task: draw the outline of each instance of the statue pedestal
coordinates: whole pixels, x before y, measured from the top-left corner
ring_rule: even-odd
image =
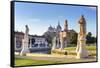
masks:
[[[29,50],[25,49],[23,49],[20,54],[20,56],[26,56],[26,53],[29,53]]]
[[[78,52],[77,53],[76,59],[77,58],[78,59],[90,57],[89,56],[88,52],[85,48],[81,47],[80,47]]]
[[[77,51],[76,49],[77,54],[76,58],[78,59],[82,58],[86,58],[89,57],[89,54],[85,47],[86,45],[86,41],[85,37],[81,37],[81,35],[78,41],[79,42],[77,46]]]
[[[27,55],[25,54],[30,52],[28,46],[28,41],[24,41],[23,39],[23,46],[22,50],[20,54],[21,56],[25,56]]]
[[[51,54],[62,55],[67,55],[68,54],[67,51],[58,49],[54,49],[56,50],[52,50],[51,53]]]

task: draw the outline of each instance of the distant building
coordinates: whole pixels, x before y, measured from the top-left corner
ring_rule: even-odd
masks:
[[[61,47],[58,45],[62,44],[59,42],[63,39],[65,41],[63,41],[66,48],[66,44],[70,44],[70,41],[74,33],[77,33],[73,30],[69,30],[68,28],[68,25],[67,20],[65,20],[64,24],[64,28],[63,31],[61,25],[60,27],[60,22],[57,23],[59,24],[55,27],[50,26],[52,25],[49,26],[47,31],[41,36],[33,35],[29,35],[29,49],[33,50],[38,49],[45,48],[43,49],[47,48],[51,48],[49,47],[52,46],[52,39],[56,36],[58,42],[57,43],[57,48]],[[15,50],[21,49],[22,47],[22,41],[24,38],[24,34],[25,33],[16,31],[15,34]],[[66,37],[63,37],[64,36]]]
[[[59,22],[58,21],[58,26],[57,24],[56,28],[51,26],[51,24],[48,28],[48,32],[60,32],[62,29]]]
[[[29,35],[29,46],[30,48],[34,48],[38,47],[39,48],[40,47],[44,48],[49,47],[48,43],[45,37],[41,36],[31,35]]]
[[[17,32],[19,31],[15,32],[15,42],[16,40],[15,45],[16,45],[15,48],[21,48],[22,46],[22,39],[24,39],[24,33],[22,32]]]
[[[57,24],[56,28],[51,26],[51,24],[48,28],[48,30],[43,34],[49,41],[51,45],[51,43],[53,38],[56,36],[58,43],[57,42],[57,46],[58,44],[57,48],[61,47],[58,45],[59,43],[59,40],[60,42],[62,38],[64,41],[63,41],[65,45],[66,48],[67,45],[65,44],[70,44],[72,40],[73,35],[76,34],[77,34],[75,30],[71,29],[70,31],[68,28],[68,24],[67,20],[65,20],[64,25],[64,29],[62,29],[61,25],[60,27],[60,22],[58,20],[58,26]],[[64,36],[66,37],[61,37]]]
[[[52,27],[51,24],[48,28],[48,31],[51,32],[56,32],[56,31],[55,27]]]
[[[48,43],[45,37],[41,36],[33,35],[29,35],[29,46],[28,46],[31,51],[37,50],[37,52],[40,48],[40,50],[43,49],[41,50],[45,49],[43,50],[48,49],[50,50],[50,48]],[[21,51],[22,47],[22,41],[24,38],[24,33],[22,32],[17,32],[19,31],[15,32],[15,51]]]
[[[70,43],[69,32],[68,28],[68,24],[67,20],[65,20],[64,25],[64,29],[60,32],[59,33],[59,39],[60,43],[63,43],[60,45],[64,47],[62,48],[68,47],[66,46]],[[59,46],[59,48],[60,48],[60,47]]]

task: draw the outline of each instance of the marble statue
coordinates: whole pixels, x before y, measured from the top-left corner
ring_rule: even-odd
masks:
[[[62,50],[60,51],[65,50],[63,49],[67,46],[68,42],[67,44],[68,36],[69,36],[68,33],[68,24],[67,20],[65,20],[64,25],[64,30],[63,31],[59,31],[55,37],[54,39],[56,39],[56,45],[53,40],[53,45],[52,49],[55,49],[53,48],[57,49]]]
[[[56,48],[57,42],[56,44],[57,38],[55,36],[52,41],[52,46],[53,44],[52,49],[53,50],[57,49]]]
[[[60,35],[60,42],[61,44],[59,49],[62,50],[64,49],[64,41],[63,36],[63,32],[61,32]]]
[[[89,53],[88,55],[88,52],[85,47],[86,45],[86,22],[84,16],[82,15],[79,21],[80,27],[80,32],[78,34],[78,38],[76,51],[77,55],[76,58],[81,59],[79,58],[84,58],[88,57]]]
[[[27,54],[25,53],[29,53],[30,52],[28,47],[29,39],[28,35],[29,33],[29,29],[27,24],[25,27],[26,28],[24,38],[22,41],[22,50],[20,54],[22,56]]]

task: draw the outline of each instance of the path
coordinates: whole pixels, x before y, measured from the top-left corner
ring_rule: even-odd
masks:
[[[50,60],[50,61],[60,61],[61,62],[61,61],[64,61],[68,59],[72,59],[75,58],[75,56],[69,56],[68,54],[66,57],[65,55],[32,54],[32,56],[29,53],[28,56],[18,56],[17,54],[16,58],[26,58],[26,59],[33,59],[33,60]],[[94,59],[94,58],[90,58],[90,59]],[[89,59],[89,58],[88,59]]]

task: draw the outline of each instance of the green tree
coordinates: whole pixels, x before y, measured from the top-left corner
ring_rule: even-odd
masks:
[[[69,36],[70,40],[70,44],[77,44],[77,38],[78,34],[73,30],[70,30],[70,38]]]
[[[56,37],[56,33],[54,32],[45,32],[43,35],[47,40],[49,44],[52,44],[52,40],[55,35]]]
[[[88,32],[88,33],[86,37],[86,43],[89,44],[96,43],[96,37],[93,37],[91,32]]]

